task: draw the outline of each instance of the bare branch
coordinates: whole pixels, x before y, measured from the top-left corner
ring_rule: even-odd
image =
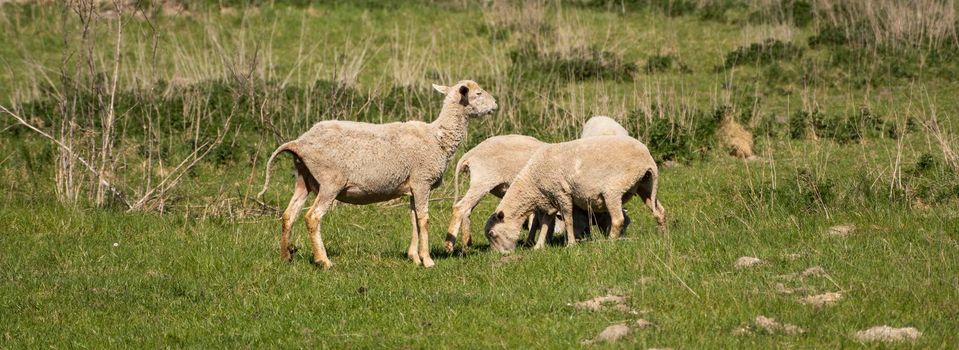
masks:
[[[1,105],[0,110],[14,118],[19,123],[23,125],[51,141],[72,157],[78,161],[90,172],[98,179],[100,185],[106,188],[118,199],[122,202],[129,208],[131,207],[124,194],[110,183],[88,161],[76,153],[68,146],[56,138],[34,126],[28,122],[22,117]]]

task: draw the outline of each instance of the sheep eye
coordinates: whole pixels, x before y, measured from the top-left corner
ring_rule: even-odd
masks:
[[[478,92],[477,91],[476,96],[478,96],[482,95],[482,92]]]

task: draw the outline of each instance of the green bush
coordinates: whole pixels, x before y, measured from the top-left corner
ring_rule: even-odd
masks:
[[[773,39],[768,39],[760,43],[754,43],[748,46],[740,47],[726,54],[723,65],[717,68],[717,71],[725,70],[742,65],[763,65],[782,60],[786,60],[801,57],[804,49],[794,44]]]
[[[582,81],[596,79],[622,81],[632,81],[639,68],[635,63],[627,62],[617,54],[599,49],[595,47],[571,49],[568,53],[540,52],[533,43],[525,43],[508,53],[512,63],[510,71],[513,77],[525,77],[546,80],[571,81]]]

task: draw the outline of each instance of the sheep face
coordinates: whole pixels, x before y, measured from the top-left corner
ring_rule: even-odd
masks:
[[[511,223],[504,220],[505,216],[502,211],[498,211],[488,218],[484,231],[491,247],[498,252],[505,254],[511,252],[515,249],[519,239],[520,223]]]
[[[445,95],[447,103],[458,103],[463,106],[468,116],[475,117],[485,115],[491,113],[498,108],[495,98],[485,91],[476,83],[470,80],[464,80],[451,87],[443,86],[434,84],[433,87],[439,92]]]

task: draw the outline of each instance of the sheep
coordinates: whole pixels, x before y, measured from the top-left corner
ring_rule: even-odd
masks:
[[[587,120],[587,121],[584,125],[580,138],[594,137],[599,136],[630,136],[626,129],[612,118],[605,116],[594,116]]]
[[[461,243],[464,248],[471,244],[470,214],[482,198],[488,193],[500,198],[504,195],[515,177],[525,165],[535,151],[548,144],[529,136],[521,135],[502,135],[488,138],[464,154],[458,161],[453,173],[456,192],[455,197],[459,199],[459,176],[465,169],[470,172],[469,188],[464,196],[456,202],[453,208],[445,244],[445,251],[452,252],[459,232],[462,232]],[[538,217],[532,214],[527,222],[531,239],[543,226]],[[605,222],[601,216],[605,213],[597,213],[593,219],[608,228],[609,215],[605,215]],[[586,212],[576,208],[574,215],[583,218],[580,222],[588,223]],[[577,225],[576,232],[580,237],[588,230],[589,226]],[[553,233],[563,233],[562,225]],[[541,243],[534,248],[542,248]],[[555,218],[558,222],[563,219]]]
[[[515,249],[522,221],[531,213],[549,216],[558,214],[571,219],[564,221],[568,246],[575,244],[573,207],[578,207],[599,212],[609,212],[611,219],[610,238],[614,239],[619,236],[624,222],[622,207],[632,196],[639,195],[656,219],[660,230],[666,231],[666,212],[657,199],[658,168],[645,145],[633,138],[620,136],[603,136],[582,139],[545,146],[538,150],[515,178],[511,187],[488,220],[484,231],[493,249],[502,253],[508,253]]]
[[[429,254],[428,235],[428,206],[430,192],[441,184],[443,174],[449,161],[465,136],[470,118],[492,113],[497,107],[496,100],[473,81],[464,80],[451,87],[433,85],[445,98],[438,118],[431,123],[416,121],[376,124],[345,121],[321,121],[295,140],[282,144],[271,154],[266,166],[266,177],[260,197],[266,192],[269,182],[270,169],[275,158],[281,153],[288,152],[292,154],[296,175],[293,195],[282,217],[282,235],[280,241],[281,259],[289,261],[294,250],[289,242],[291,228],[310,192],[316,194],[315,202],[306,214],[305,219],[313,247],[313,261],[327,270],[333,265],[328,258],[320,232],[321,220],[335,200],[353,204],[371,204],[410,195],[412,234],[407,256],[417,265],[432,267],[434,263]]]
[[[452,253],[458,232],[462,230],[462,244],[465,248],[471,242],[470,219],[471,211],[488,192],[502,199],[514,178],[526,164],[532,155],[539,149],[547,144],[532,137],[521,135],[502,135],[488,138],[462,156],[459,160],[454,170],[454,184],[456,191],[455,197],[459,197],[459,174],[464,170],[469,170],[470,174],[469,188],[464,196],[456,202],[453,208],[445,244],[445,250]]]
[[[462,156],[454,169],[454,185],[457,191],[455,197],[459,197],[459,174],[464,170],[470,170],[470,186],[463,198],[457,201],[453,208],[444,249],[448,252],[453,251],[458,232],[462,231],[461,244],[465,247],[471,244],[470,215],[472,210],[488,192],[501,199],[512,181],[536,150],[548,144],[532,137],[521,135],[504,135],[488,138]],[[613,119],[605,116],[594,116],[585,123],[581,138],[606,135],[615,136],[629,136],[625,129]],[[608,213],[590,213],[575,207],[576,222],[575,235],[581,237],[588,233],[591,224],[595,223],[604,233],[609,231],[610,219]],[[531,238],[543,225],[534,214],[528,222]],[[563,233],[563,226],[554,229],[554,233]],[[541,248],[544,243],[538,242],[534,248]],[[630,219],[626,217],[626,227]]]
[[[584,138],[602,136],[630,136],[626,129],[615,120],[607,116],[593,116],[585,122],[580,138]],[[587,211],[575,210],[573,215],[576,215],[574,222],[576,225],[576,233],[584,232],[588,234],[590,226],[595,225],[599,227],[602,232],[608,234],[611,223],[609,213],[588,213],[592,215],[586,215]],[[624,219],[623,232],[628,227],[631,221],[624,209]]]

